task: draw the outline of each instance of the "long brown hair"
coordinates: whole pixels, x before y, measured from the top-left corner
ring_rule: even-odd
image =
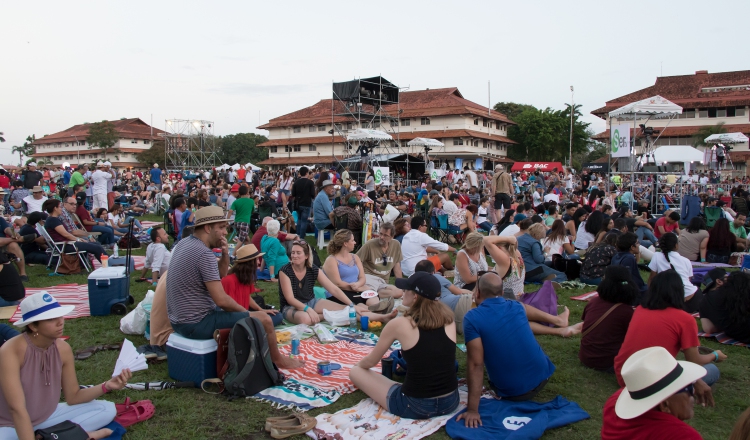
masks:
[[[567,235],[565,228],[565,224],[562,220],[558,219],[551,224],[550,231],[546,238],[546,242],[550,243],[554,242],[558,240],[563,240]]]
[[[454,321],[454,315],[450,308],[440,301],[427,299],[415,293],[416,298],[414,303],[404,314],[404,316],[411,317],[413,322],[411,326],[424,330],[432,330],[444,327]]]
[[[257,273],[256,274],[257,266],[257,257],[245,262],[238,261],[228,270],[228,275],[235,274],[240,284],[252,286],[255,284]]]

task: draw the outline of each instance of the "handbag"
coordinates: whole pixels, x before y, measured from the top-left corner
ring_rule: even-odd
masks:
[[[59,267],[57,268],[57,272],[61,274],[80,274],[82,270],[78,255],[70,255],[64,254],[60,256],[61,259]]]
[[[70,421],[65,421],[47,428],[36,430],[34,434],[37,440],[88,440],[89,437],[85,430],[80,426]]]
[[[585,337],[588,334],[597,326],[616,308],[623,303],[618,303],[614,305],[608,310],[590,327],[585,331],[582,333],[581,338]]]

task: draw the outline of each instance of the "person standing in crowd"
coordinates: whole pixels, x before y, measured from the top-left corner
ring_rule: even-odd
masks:
[[[308,223],[315,194],[314,182],[308,177],[309,169],[303,166],[299,170],[299,178],[293,183],[291,196],[294,200],[296,207],[296,211],[298,215],[297,222],[297,235],[304,239],[307,233]]]
[[[114,186],[118,179],[118,175],[115,169],[112,168],[112,164],[108,161],[105,161],[104,164],[105,168],[104,171],[110,173],[112,177],[106,181],[107,193],[107,200],[108,206],[110,210],[114,207],[115,203],[115,199]],[[93,195],[93,188],[92,193]]]
[[[24,183],[24,188],[31,189],[42,184],[43,174],[37,170],[37,164],[34,162],[29,162],[26,170],[23,170],[20,174],[21,179]]]
[[[333,223],[335,219],[333,212],[333,208],[330,199],[333,196],[334,190],[333,182],[330,180],[326,180],[322,182],[320,190],[315,198],[313,205],[313,217],[315,225],[318,230],[329,229],[335,229]]]
[[[159,167],[158,163],[154,163],[150,171],[149,169],[149,174],[151,182],[157,185],[162,185],[163,181],[162,180],[162,174],[164,173]]]
[[[237,234],[236,240],[240,247],[245,244],[249,235],[251,217],[255,208],[255,200],[249,197],[249,187],[243,184],[239,189],[239,198],[232,203],[227,214],[227,218],[231,218],[235,212],[235,220],[234,224]],[[237,249],[235,247],[235,255]]]
[[[100,162],[97,166],[97,170],[92,175],[91,179],[93,183],[92,196],[93,194],[93,209],[97,210],[100,208],[104,208],[111,209],[108,200],[108,191],[107,184],[109,180],[113,179],[113,175],[111,171],[106,171],[106,166],[104,162]]]
[[[478,183],[477,174],[466,165],[464,168],[465,172],[466,173],[464,173],[469,184],[469,187],[473,187],[478,188],[479,184]]]

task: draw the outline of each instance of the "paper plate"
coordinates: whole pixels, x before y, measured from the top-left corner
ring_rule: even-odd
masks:
[[[377,297],[378,295],[376,291],[372,290],[367,290],[362,292],[361,293],[361,298],[369,299],[370,298]]]

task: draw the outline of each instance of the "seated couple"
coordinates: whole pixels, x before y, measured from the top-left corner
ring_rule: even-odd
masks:
[[[183,239],[174,248],[166,277],[166,312],[173,330],[183,336],[192,339],[211,339],[216,329],[232,328],[236,322],[249,316],[259,320],[266,331],[272,360],[281,368],[296,368],[304,364],[300,360],[284,357],[278,351],[273,322],[266,311],[249,311],[226,293],[221,281],[223,275],[227,275],[229,260],[226,236],[227,222],[222,208],[214,206],[200,208],[195,214],[195,225],[193,234]],[[260,254],[249,247],[245,259],[254,260]],[[218,263],[212,248],[222,248],[222,255]]]

